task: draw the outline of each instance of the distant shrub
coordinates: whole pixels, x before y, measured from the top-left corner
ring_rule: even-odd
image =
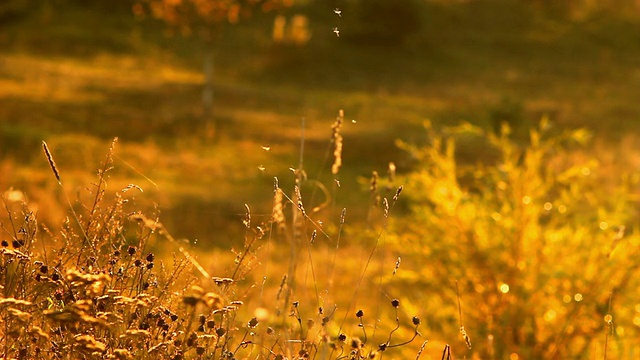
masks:
[[[604,13],[623,15],[623,16],[635,13],[640,10],[640,6],[637,2],[624,0],[583,0],[565,1],[543,0],[525,0],[548,14],[575,20],[583,20],[596,15],[601,15]]]
[[[27,15],[31,7],[35,5],[31,0],[5,0],[0,5],[0,27],[5,23],[17,20]]]
[[[345,20],[347,31],[345,33],[348,38],[355,42],[374,45],[388,45],[401,44],[407,40],[413,35],[420,31],[422,27],[422,6],[416,0],[359,0],[352,3],[347,9],[345,16],[350,16],[348,21]]]

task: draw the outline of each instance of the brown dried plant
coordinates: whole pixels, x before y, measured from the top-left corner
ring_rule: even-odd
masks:
[[[247,203],[244,219],[245,235],[243,246],[234,252],[235,260],[226,274],[214,274],[203,265],[186,243],[172,236],[156,215],[147,215],[133,206],[130,190],[143,191],[134,183],[111,193],[108,188],[109,174],[117,158],[114,139],[97,173],[97,181],[73,204],[66,194],[63,172],[54,161],[54,151],[43,141],[45,157],[66,199],[70,216],[56,232],[39,225],[34,214],[25,206],[21,214],[12,213],[6,205],[11,227],[1,226],[10,239],[2,242],[0,262],[0,357],[23,359],[237,359],[241,358],[274,359],[312,358],[319,359],[363,359],[382,358],[384,354],[410,344],[419,336],[420,319],[416,316],[407,320],[401,312],[398,300],[392,300],[389,331],[379,335],[364,328],[378,325],[366,324],[361,310],[353,318],[352,309],[358,301],[358,290],[367,280],[367,270],[380,241],[382,232],[375,238],[361,273],[356,276],[355,291],[345,304],[331,303],[330,298],[339,299],[334,277],[343,272],[341,240],[346,224],[346,207],[337,212],[335,228],[314,217],[331,202],[325,185],[307,178],[301,163],[296,171],[292,196],[286,194],[275,179],[272,217],[265,223],[257,223]],[[273,289],[263,288],[260,293],[273,294],[273,309],[265,309],[264,297],[257,303],[252,303],[255,286],[250,281],[260,262],[260,251],[265,242],[283,235],[291,251],[289,270]],[[340,125],[345,115],[340,111],[331,140],[335,146],[334,176],[341,164],[341,145]],[[307,206],[302,187],[309,184],[324,191],[326,198],[322,205]],[[348,326],[359,324],[365,338],[361,341],[357,332],[348,331]],[[400,193],[401,187],[390,205],[385,199],[387,219]],[[312,287],[309,291],[303,272],[311,274]],[[338,312],[345,313],[345,321],[335,322]],[[332,256],[326,259],[318,255],[328,250]],[[307,257],[298,257],[297,252],[306,249]],[[426,346],[425,341],[418,352],[418,358]],[[399,257],[393,274],[399,270]],[[321,272],[321,262],[327,270]]]

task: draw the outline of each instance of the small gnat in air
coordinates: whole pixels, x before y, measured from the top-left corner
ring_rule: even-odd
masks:
[[[341,17],[342,11],[341,9],[337,8],[336,8],[333,10],[336,15],[340,17]]]
[[[262,165],[259,165],[258,168],[260,171],[264,172],[266,168]]]
[[[264,146],[261,146],[261,148],[265,151],[270,151],[271,149],[272,148],[268,145]]]
[[[340,32],[338,28],[336,26],[335,28],[334,26],[333,31],[336,35],[338,37],[340,36]]]

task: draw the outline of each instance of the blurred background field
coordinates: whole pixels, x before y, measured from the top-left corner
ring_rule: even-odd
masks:
[[[541,0],[510,0],[296,1],[268,12],[256,8],[248,18],[218,28],[215,40],[205,41],[197,29],[171,26],[153,17],[144,1],[7,0],[0,4],[0,188],[6,198],[26,199],[42,223],[55,229],[69,213],[42,152],[41,141],[45,139],[53,152],[67,193],[75,200],[91,184],[113,137],[120,138],[108,186],[118,190],[133,182],[145,191],[135,196],[136,206],[158,215],[171,234],[191,241],[195,248],[215,254],[243,245],[245,203],[251,206],[255,222],[268,221],[272,214],[273,178],[278,176],[282,189],[293,189],[294,175],[289,168],[300,168],[302,139],[304,167],[310,179],[317,179],[329,189],[340,183],[330,210],[318,213],[317,222],[336,223],[340,209],[348,208],[352,226],[369,226],[372,218],[370,184],[372,170],[385,175],[391,161],[401,176],[420,168],[415,156],[397,146],[397,140],[421,146],[432,141],[423,124],[428,118],[435,129],[458,125],[464,121],[488,132],[499,132],[503,123],[509,124],[516,145],[529,145],[529,130],[546,117],[554,133],[585,127],[593,136],[588,145],[567,153],[569,162],[595,158],[602,173],[600,195],[605,195],[624,174],[635,174],[640,166],[640,4],[630,0],[586,0],[563,3]],[[473,137],[460,137],[455,158],[461,167],[495,159],[498,153]],[[340,108],[345,111],[343,165],[338,175],[332,175],[332,126]],[[202,102],[206,81],[202,64],[210,48],[213,55],[213,103],[209,118]],[[411,207],[423,200],[418,196],[414,203],[397,206],[398,221],[412,222]],[[273,33],[277,16],[286,22],[284,38]],[[638,190],[631,185],[626,199],[637,209]],[[306,206],[310,208],[322,202],[317,195]],[[637,225],[629,213],[628,232]],[[363,240],[354,235],[352,244],[356,249]],[[631,356],[639,351],[637,346],[623,354]],[[214,262],[201,255],[204,264]]]
[[[306,118],[307,165],[320,166],[336,110],[344,108],[348,119],[357,121],[346,125],[344,184],[356,187],[355,178],[385,169],[390,160],[402,165],[402,154],[394,145],[395,139],[420,140],[422,121],[428,118],[437,123],[452,124],[465,120],[491,129],[506,120],[525,132],[545,114],[559,127],[585,126],[594,132],[600,147],[634,160],[640,80],[637,13],[611,5],[612,9],[574,10],[575,15],[528,1],[424,2],[420,15],[420,28],[402,44],[378,43],[375,38],[356,41],[347,36],[352,17],[347,13],[337,18],[330,3],[303,3],[283,11],[287,18],[299,13],[309,17],[309,41],[302,45],[277,44],[272,41],[273,13],[255,13],[251,20],[227,27],[215,45],[214,116],[217,126],[214,137],[203,136],[201,95],[203,50],[197,38],[184,38],[151,19],[135,19],[129,3],[53,1],[43,2],[14,1],[16,10],[5,4],[2,28],[1,142],[4,166],[15,170],[5,172],[2,186],[24,187],[25,182],[33,183],[36,169],[45,170],[38,143],[45,138],[57,149],[61,168],[86,174],[112,136],[121,138],[121,157],[159,185],[162,209],[182,209],[166,217],[188,226],[175,229],[186,236],[200,238],[211,229],[194,229],[187,220],[192,216],[233,217],[247,201],[268,197],[271,176],[285,174],[288,167],[297,165],[301,118]],[[118,166],[132,181],[137,177],[124,166]],[[343,29],[339,38],[331,30],[335,25]],[[135,183],[153,190],[139,177]],[[196,201],[198,212],[186,214]],[[259,146],[273,146],[267,154]]]

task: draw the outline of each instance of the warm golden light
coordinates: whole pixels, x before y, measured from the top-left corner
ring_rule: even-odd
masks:
[[[508,293],[510,289],[508,284],[502,283],[504,284],[501,284],[499,288],[500,292],[504,293],[504,294]]]
[[[545,321],[549,322],[553,321],[556,317],[557,314],[555,310],[551,309],[545,313],[544,317]]]

